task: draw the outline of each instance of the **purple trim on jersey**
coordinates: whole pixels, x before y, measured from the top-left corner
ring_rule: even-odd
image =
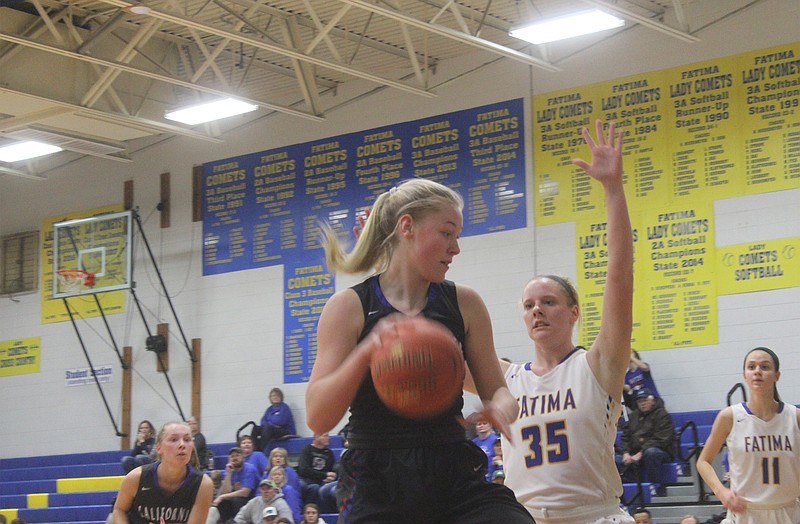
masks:
[[[750,415],[754,415],[753,414],[749,409],[746,403],[747,402],[742,402],[741,404],[746,413]],[[779,414],[783,411],[784,407],[784,403],[783,401],[779,401],[779,405],[777,411],[778,415]]]
[[[396,310],[386,298],[381,289],[378,275],[371,282],[373,290],[376,296],[382,305],[388,308],[394,309]],[[429,286],[428,293],[427,301],[426,305],[432,303],[437,298],[438,294],[438,289],[433,286]]]
[[[586,349],[581,346],[577,346],[572,349],[558,364],[559,365],[564,362],[572,356],[576,351]],[[523,365],[524,369],[528,371],[532,371],[531,366],[532,366],[532,362],[528,362]]]
[[[157,460],[154,464],[151,470],[152,474],[153,482],[154,487],[160,490],[157,474],[157,470],[161,462]],[[194,472],[194,468],[190,465],[186,464],[187,471],[186,475],[179,488],[179,490],[185,487],[189,481],[191,476]]]

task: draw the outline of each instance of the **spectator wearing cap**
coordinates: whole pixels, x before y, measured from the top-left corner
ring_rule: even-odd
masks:
[[[656,399],[660,398],[649,364],[643,361],[637,350],[631,348],[629,367],[626,373],[623,386],[623,401],[629,412],[637,409],[635,396],[635,392],[641,388],[645,388],[649,389]]]
[[[228,521],[251,499],[261,476],[254,466],[245,462],[243,449],[233,446],[229,451],[224,478],[221,483],[219,493],[212,503],[207,519],[205,524],[215,524]],[[260,524],[260,518],[253,524]]]
[[[278,517],[279,519],[277,510],[274,507],[270,506],[264,509],[263,516],[263,524],[273,524],[277,521]]]
[[[657,488],[659,497],[666,494],[666,487],[660,483],[660,469],[662,464],[673,461],[675,446],[675,430],[671,415],[655,397],[648,388],[640,388],[636,393],[637,410],[631,413],[630,417],[624,428],[622,436],[622,454],[617,463],[623,473],[623,479],[635,482],[637,471],[643,481],[659,484]]]
[[[235,524],[260,524],[270,521],[265,521],[266,510],[270,508],[274,509],[276,513],[275,517],[282,517],[288,519],[291,524],[295,524],[291,509],[288,504],[284,499],[283,495],[275,482],[268,478],[264,478],[259,484],[260,496],[252,499],[243,507],[239,510],[234,519]]]
[[[505,474],[503,469],[500,469],[493,472],[492,477],[492,482],[496,484],[499,484],[504,485],[505,481]]]

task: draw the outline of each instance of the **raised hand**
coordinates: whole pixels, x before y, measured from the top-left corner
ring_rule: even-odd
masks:
[[[609,125],[607,139],[603,133],[603,123],[599,118],[596,122],[596,132],[597,140],[593,139],[587,128],[582,129],[583,136],[592,154],[592,162],[589,163],[579,158],[573,159],[572,163],[582,169],[590,176],[604,185],[609,182],[622,182],[622,161],[623,131],[617,132],[613,120]]]

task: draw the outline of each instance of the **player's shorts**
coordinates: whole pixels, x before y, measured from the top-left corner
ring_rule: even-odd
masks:
[[[757,507],[753,504],[749,504],[746,512],[740,514],[729,512],[722,524],[800,524],[800,502],[794,501],[786,505],[775,507],[769,507],[765,506]]]
[[[529,524],[535,522],[525,508],[517,502],[513,492],[504,486],[487,482],[485,477],[489,462],[484,452],[472,442],[466,441],[429,447],[402,449],[351,449],[342,455],[337,497],[343,500],[338,523],[343,524],[386,524],[416,522],[435,524]]]
[[[583,506],[560,511],[556,510],[551,511],[528,508],[533,517],[535,517],[537,524],[634,524],[635,520],[631,515],[623,510],[619,505],[619,501],[610,501],[607,503]]]

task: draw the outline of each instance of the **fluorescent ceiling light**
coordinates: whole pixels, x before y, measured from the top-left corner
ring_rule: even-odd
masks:
[[[190,125],[194,125],[254,111],[258,106],[240,101],[230,98],[202,104],[201,104],[180,109],[166,113],[165,118]]]
[[[596,9],[550,19],[513,29],[509,32],[510,36],[536,44],[541,44],[620,27],[624,25],[624,20]]]
[[[33,141],[14,143],[7,146],[0,147],[0,161],[7,162],[16,162],[50,154],[57,152],[62,151],[60,147]]]
[[[142,5],[138,4],[134,4],[123,8],[123,10],[133,14],[144,15],[150,14],[152,10],[149,6]]]

